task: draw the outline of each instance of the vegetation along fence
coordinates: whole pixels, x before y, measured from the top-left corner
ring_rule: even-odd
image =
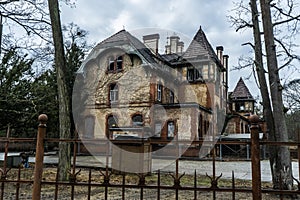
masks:
[[[287,197],[296,198],[300,193],[299,185],[291,190],[273,189],[271,183],[266,183],[261,181],[261,146],[275,145],[296,147],[298,154],[298,159],[294,160],[299,165],[300,143],[296,142],[277,142],[259,141],[257,120],[256,116],[251,118],[251,141],[218,141],[213,150],[209,160],[198,160],[192,162],[198,162],[200,167],[202,162],[207,162],[211,163],[211,174],[204,174],[197,168],[191,173],[184,173],[183,159],[176,159],[173,170],[166,171],[158,170],[147,173],[122,173],[112,170],[108,164],[110,155],[102,156],[104,158],[103,165],[91,162],[92,156],[78,154],[78,149],[84,141],[75,137],[71,139],[62,139],[46,138],[46,116],[43,115],[39,117],[40,121],[37,138],[9,138],[9,130],[6,137],[0,138],[0,143],[4,148],[3,156],[0,167],[0,189],[1,187],[0,199],[87,199],[182,199],[283,199]],[[217,147],[221,145],[230,145],[249,145],[251,157],[251,173],[252,179],[251,181],[236,179],[233,171],[230,179],[223,178],[222,174],[216,174],[216,162],[226,162],[218,160],[217,153]],[[56,155],[52,155],[48,152],[44,152],[45,147],[45,143],[57,143],[66,142],[72,143],[73,152],[71,168],[69,172],[69,181],[59,181],[56,170],[57,164]],[[35,156],[27,155],[30,153],[13,154],[10,145],[15,143],[32,143],[36,144]],[[105,140],[91,140],[87,142],[102,143],[106,141]],[[193,145],[201,145],[204,141],[193,141]],[[299,177],[296,177],[294,183],[299,183]],[[128,140],[128,143],[135,142]],[[48,160],[45,163],[46,156]]]

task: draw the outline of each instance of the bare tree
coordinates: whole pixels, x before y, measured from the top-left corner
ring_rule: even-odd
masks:
[[[298,78],[299,79],[295,79],[284,85],[284,96],[287,109],[286,107],[286,109],[293,112],[298,111],[300,110],[300,79]]]
[[[241,3],[237,4],[238,6],[236,10],[239,17],[230,17],[231,21],[236,27],[238,31],[245,28],[250,28],[253,30],[254,44],[250,42],[245,43],[244,45],[249,44],[254,51],[255,58],[253,62],[254,64],[257,77],[262,98],[262,102],[264,111],[264,116],[266,120],[269,131],[269,139],[273,141],[288,141],[288,137],[284,114],[282,96],[282,87],[280,82],[279,71],[288,66],[292,67],[292,60],[299,59],[293,52],[293,43],[290,41],[294,34],[298,32],[298,28],[294,22],[295,21],[299,20],[299,16],[293,16],[293,1],[287,0],[288,8],[289,8],[287,12],[276,5],[273,1],[265,0],[260,0],[261,16],[258,10],[257,0],[250,0],[250,7]],[[288,148],[284,146],[278,147],[274,146],[270,146],[270,163],[272,174],[274,188],[292,189],[292,175],[290,155]],[[293,31],[288,33],[291,35],[284,35],[280,28],[274,28],[275,26],[279,26],[284,25]],[[261,38],[264,34],[265,54],[263,49]],[[248,61],[246,65],[238,67],[239,68],[254,66]],[[245,18],[241,18],[242,14],[248,14],[251,13],[251,17]],[[276,52],[275,42],[279,43],[280,50]],[[260,21],[261,19],[264,32],[261,34],[260,27]],[[264,68],[264,56],[266,56],[267,65],[267,69]],[[281,59],[282,66],[278,67],[278,59]],[[271,8],[275,8],[273,12],[271,12]],[[272,23],[272,17],[276,19]],[[269,86],[267,83],[267,78],[269,81]],[[285,16],[284,20],[282,16]]]
[[[271,136],[273,140],[287,142],[288,140],[288,136],[285,118],[283,110],[283,106],[282,91],[283,88],[280,81],[278,64],[276,50],[272,20],[271,13],[271,6],[269,0],[260,0],[260,4],[262,13],[262,19],[264,31],[265,46],[266,52],[266,57],[268,70],[271,99],[273,110],[274,124],[275,134]],[[282,188],[291,190],[293,185],[292,172],[290,153],[288,146],[281,146],[274,149],[278,150],[271,157],[271,167],[273,174],[273,182],[275,188],[280,188],[280,184],[282,181],[283,186]]]
[[[69,102],[69,97],[65,78],[67,74],[66,71],[66,64],[64,48],[63,43],[63,39],[59,11],[59,7],[58,0],[48,0],[49,11],[51,20],[52,33],[53,37],[55,52],[55,65],[57,76],[58,97],[59,101],[59,111],[60,133],[60,139],[69,139],[71,136],[70,128],[71,126]],[[70,168],[71,159],[70,156],[70,144],[67,142],[60,142],[59,147],[59,155],[58,172],[58,176],[59,180],[68,180],[68,171]]]

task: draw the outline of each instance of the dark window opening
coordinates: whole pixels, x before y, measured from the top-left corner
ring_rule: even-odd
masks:
[[[110,56],[108,59],[108,72],[117,72],[122,70],[123,68],[123,56],[120,56],[116,57]]]
[[[110,72],[114,71],[115,67],[114,66],[114,57],[110,56],[108,60],[108,71]]]
[[[110,130],[110,128],[114,128],[118,127],[118,121],[117,117],[113,115],[109,115],[107,118],[106,133],[106,137],[109,139],[113,138],[113,134]]]
[[[198,124],[198,138],[201,139],[203,138],[203,125],[202,127],[203,122],[203,118],[201,114],[199,115]]]
[[[237,112],[241,112],[245,111],[245,103],[243,102],[236,102],[235,104],[235,108]]]
[[[194,81],[194,69],[192,68],[193,69],[188,69],[187,74],[187,80],[190,81]]]
[[[135,126],[143,126],[143,119],[142,115],[138,114],[137,114],[133,116],[132,119],[132,125]]]
[[[174,92],[170,90],[169,95],[169,103],[174,103]]]
[[[201,68],[188,68],[187,71],[187,80],[190,82],[198,81],[202,81],[203,79],[202,75],[201,71],[202,72]]]
[[[119,56],[116,61],[117,68],[118,72],[120,70],[122,70],[123,60],[123,56]]]

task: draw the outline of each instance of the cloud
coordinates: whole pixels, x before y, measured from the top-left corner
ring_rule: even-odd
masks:
[[[238,62],[238,58],[243,54],[248,55],[251,48],[240,45],[244,43],[253,41],[251,30],[240,33],[236,33],[234,29],[227,20],[227,16],[231,14],[230,11],[234,7],[232,1],[224,0],[215,0],[211,1],[203,0],[141,0],[117,0],[111,1],[89,0],[77,0],[75,9],[61,4],[62,23],[66,23],[73,22],[89,32],[89,39],[92,43],[99,42],[124,28],[127,30],[132,30],[140,28],[151,27],[173,30],[168,34],[172,34],[174,31],[182,33],[191,39],[195,34],[199,28],[201,26],[213,47],[223,45],[226,53],[230,56],[229,63],[230,66],[236,66]],[[246,77],[250,73],[249,70],[245,72],[239,72],[239,76],[235,76],[229,75],[230,79],[229,85],[231,90],[235,87],[240,75]],[[186,42],[185,47],[189,46]],[[255,83],[253,81],[248,83]]]

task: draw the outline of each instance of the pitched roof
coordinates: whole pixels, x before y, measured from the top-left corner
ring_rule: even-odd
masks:
[[[192,41],[183,55],[183,58],[186,59],[203,59],[203,56],[209,56],[209,58],[213,58],[219,64],[221,64],[215,52],[209,42],[200,25],[200,27],[198,31],[194,37]]]
[[[232,99],[247,100],[245,99],[250,100],[254,100],[254,99],[249,90],[245,84],[242,78],[240,78],[234,90],[230,95],[230,98]]]
[[[127,31],[123,29],[123,30],[120,31],[104,40],[97,45],[98,46],[104,47],[105,46],[111,47],[115,44],[126,44],[126,43],[130,44],[134,47],[135,47],[138,52],[150,63],[156,63],[155,57],[156,57],[151,51],[151,50],[146,47],[142,42],[135,37],[133,36]]]

